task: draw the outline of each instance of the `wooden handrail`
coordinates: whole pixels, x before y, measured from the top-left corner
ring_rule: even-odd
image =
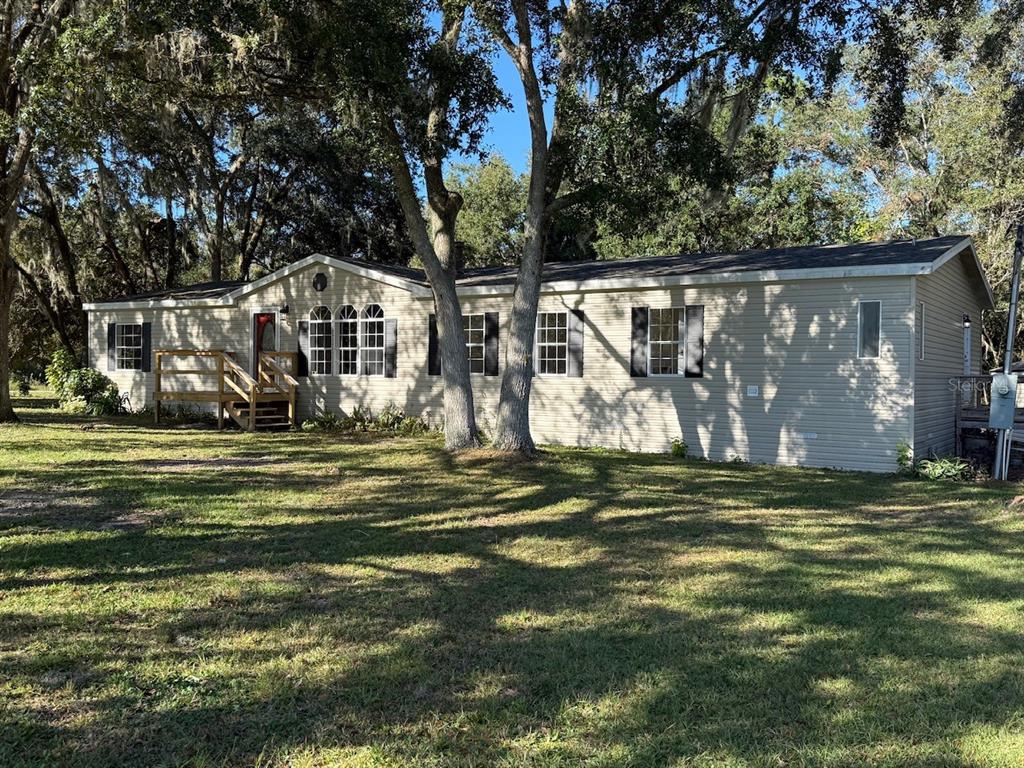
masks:
[[[289,373],[282,368],[274,358],[276,353],[269,353],[265,352],[260,354],[260,361],[261,365],[266,365],[275,375],[279,377],[292,389],[299,386],[299,382]]]
[[[223,378],[224,385],[225,384],[236,392],[243,399],[247,402],[251,402],[249,391],[241,386],[233,379],[227,376]]]
[[[250,387],[258,387],[256,380],[252,377],[228,355],[224,354],[222,356],[224,363],[225,370],[240,378],[243,383]]]

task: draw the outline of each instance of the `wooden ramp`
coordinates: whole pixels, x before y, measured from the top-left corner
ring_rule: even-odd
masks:
[[[218,428],[223,430],[225,414],[246,430],[296,427],[296,403],[298,382],[294,377],[296,352],[260,352],[257,379],[253,377],[236,362],[232,353],[223,350],[161,349],[155,351],[154,380],[154,421],[159,424],[162,402],[179,401],[217,404]]]

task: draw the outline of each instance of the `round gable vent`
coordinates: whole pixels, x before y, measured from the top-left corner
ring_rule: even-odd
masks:
[[[322,292],[327,286],[327,277],[325,273],[319,272],[314,277],[312,283],[313,288],[318,292]]]

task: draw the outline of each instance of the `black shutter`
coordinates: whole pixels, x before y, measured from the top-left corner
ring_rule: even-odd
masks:
[[[583,377],[584,311],[577,309],[572,309],[568,315],[568,340],[567,373],[568,377]]]
[[[484,373],[488,376],[496,376],[499,372],[499,313],[495,312],[484,313],[485,336],[484,343]]]
[[[395,378],[397,373],[397,319],[387,319],[384,321],[385,337],[384,374],[386,378]]]
[[[152,354],[151,335],[151,323],[146,322],[142,324],[142,347],[141,351],[142,357],[142,372],[151,372],[151,358]]]
[[[309,354],[310,350],[309,337],[309,320],[300,320],[298,323],[298,342],[296,366],[296,375],[302,377],[308,377],[309,373]]]
[[[703,377],[704,349],[704,309],[703,305],[686,306],[685,312],[686,324],[686,360],[685,377]]]
[[[439,350],[436,314],[430,314],[428,322],[428,375],[433,376],[439,376],[441,373],[441,366]]]
[[[631,353],[630,372],[631,377],[646,377],[648,373],[648,339],[649,307],[632,307]]]
[[[107,371],[114,371],[117,369],[116,350],[116,323],[108,323],[107,330]]]

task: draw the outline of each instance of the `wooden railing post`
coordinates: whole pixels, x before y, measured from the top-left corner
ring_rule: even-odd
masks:
[[[217,405],[218,411],[218,430],[223,430],[224,420],[224,396],[225,392],[224,373],[224,356],[223,353],[217,356],[217,375],[218,401]]]
[[[161,378],[162,352],[157,351],[155,355],[154,368],[154,425],[158,425],[160,417],[160,406]]]
[[[255,384],[251,384],[249,391],[250,396],[249,409],[249,421],[248,430],[253,433],[256,429],[256,419],[257,389]]]

